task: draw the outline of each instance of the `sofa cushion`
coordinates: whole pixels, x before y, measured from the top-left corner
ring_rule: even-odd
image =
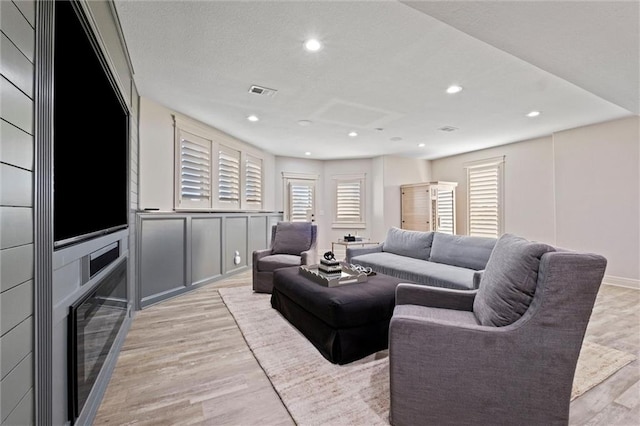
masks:
[[[297,266],[301,265],[301,258],[300,256],[284,254],[277,254],[263,257],[258,260],[257,270],[261,272],[272,272],[276,269],[284,267]]]
[[[400,279],[430,286],[465,290],[474,289],[474,275],[476,271],[469,269],[456,267],[450,265],[440,264],[385,252],[371,253],[358,256],[352,258],[351,263],[370,267],[376,272],[400,278]]]
[[[521,237],[510,234],[504,234],[498,240],[484,271],[478,292],[474,301],[474,313],[482,325],[505,326],[517,321],[527,310],[533,298],[536,287],[540,259],[544,253],[554,251],[553,247],[543,243],[529,241]]]
[[[391,227],[388,231],[386,238],[383,244],[383,251],[386,252],[418,259],[428,260],[429,259],[433,236],[433,232],[426,232],[405,230],[395,227]]]
[[[433,237],[433,241],[429,261],[434,262],[467,268],[475,270],[481,270],[485,268],[497,239],[490,238],[452,235],[436,232]]]
[[[299,255],[304,251],[309,250],[312,242],[312,222],[279,222],[277,225],[275,236],[273,243],[273,254],[282,254]]]

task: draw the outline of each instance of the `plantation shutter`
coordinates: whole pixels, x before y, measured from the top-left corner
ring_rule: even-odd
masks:
[[[362,183],[359,179],[354,181],[337,181],[336,198],[336,222],[362,222]]]
[[[289,184],[289,221],[294,222],[304,222],[309,221],[313,214],[314,208],[314,202],[315,182],[313,181],[306,182],[302,181],[291,181]]]
[[[250,155],[246,155],[245,172],[245,198],[248,205],[262,207],[262,159],[257,158]]]
[[[501,181],[501,163],[468,168],[468,217],[469,235],[475,236],[496,238],[500,235],[501,223],[501,189],[500,185]]]
[[[210,208],[211,204],[211,141],[183,131],[179,131],[179,141],[178,145],[179,155],[179,188],[178,207],[185,208]]]
[[[226,207],[234,207],[239,208],[240,194],[240,152],[220,144],[218,162],[218,202]]]
[[[437,217],[439,222],[437,228],[438,232],[450,234],[454,234],[454,199],[453,190],[449,190],[437,189]]]

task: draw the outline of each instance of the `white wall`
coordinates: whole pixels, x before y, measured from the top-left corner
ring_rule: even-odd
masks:
[[[504,175],[504,232],[517,234],[529,239],[555,244],[554,216],[553,169],[553,146],[551,136],[448,157],[432,161],[432,180],[459,182],[456,192],[456,225],[458,234],[467,234],[467,188],[465,163],[501,156],[505,156]]]
[[[640,233],[639,118],[633,117],[555,133],[551,136],[435,160],[432,161],[432,180],[459,181],[457,195],[457,225],[459,234],[466,234],[466,176],[463,163],[505,155],[505,231],[570,249],[596,252],[608,258],[605,281],[640,288]]]
[[[603,123],[557,133],[553,136],[555,155],[555,172],[556,180],[555,193],[557,236],[557,245],[599,253],[608,258],[607,276],[614,279],[640,279],[640,176],[639,172],[640,158],[640,120],[637,116],[625,119]]]
[[[139,180],[139,209],[157,208],[161,211],[173,211],[174,203],[174,124],[172,115],[180,113],[171,110],[149,99],[140,97],[140,112],[139,135],[140,139]],[[204,127],[214,139],[222,141],[229,147],[250,153],[263,158],[263,166],[265,179],[263,190],[263,210],[277,210],[275,206],[275,190],[273,186],[273,180],[269,177],[274,175],[275,159],[273,155],[202,123],[198,123],[200,127]]]

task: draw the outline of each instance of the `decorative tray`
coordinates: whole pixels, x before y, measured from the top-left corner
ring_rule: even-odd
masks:
[[[319,270],[317,264],[313,265],[303,265],[299,267],[299,272],[315,282],[326,287],[334,287],[347,284],[366,282],[368,277],[366,273],[357,271],[347,266],[342,265],[341,275],[328,275]]]

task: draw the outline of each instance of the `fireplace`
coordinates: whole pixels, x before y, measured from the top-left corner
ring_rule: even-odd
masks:
[[[127,314],[127,259],[124,258],[84,296],[77,301],[70,307],[69,320],[68,348],[69,420],[73,424],[80,414],[91,392],[124,320]]]

